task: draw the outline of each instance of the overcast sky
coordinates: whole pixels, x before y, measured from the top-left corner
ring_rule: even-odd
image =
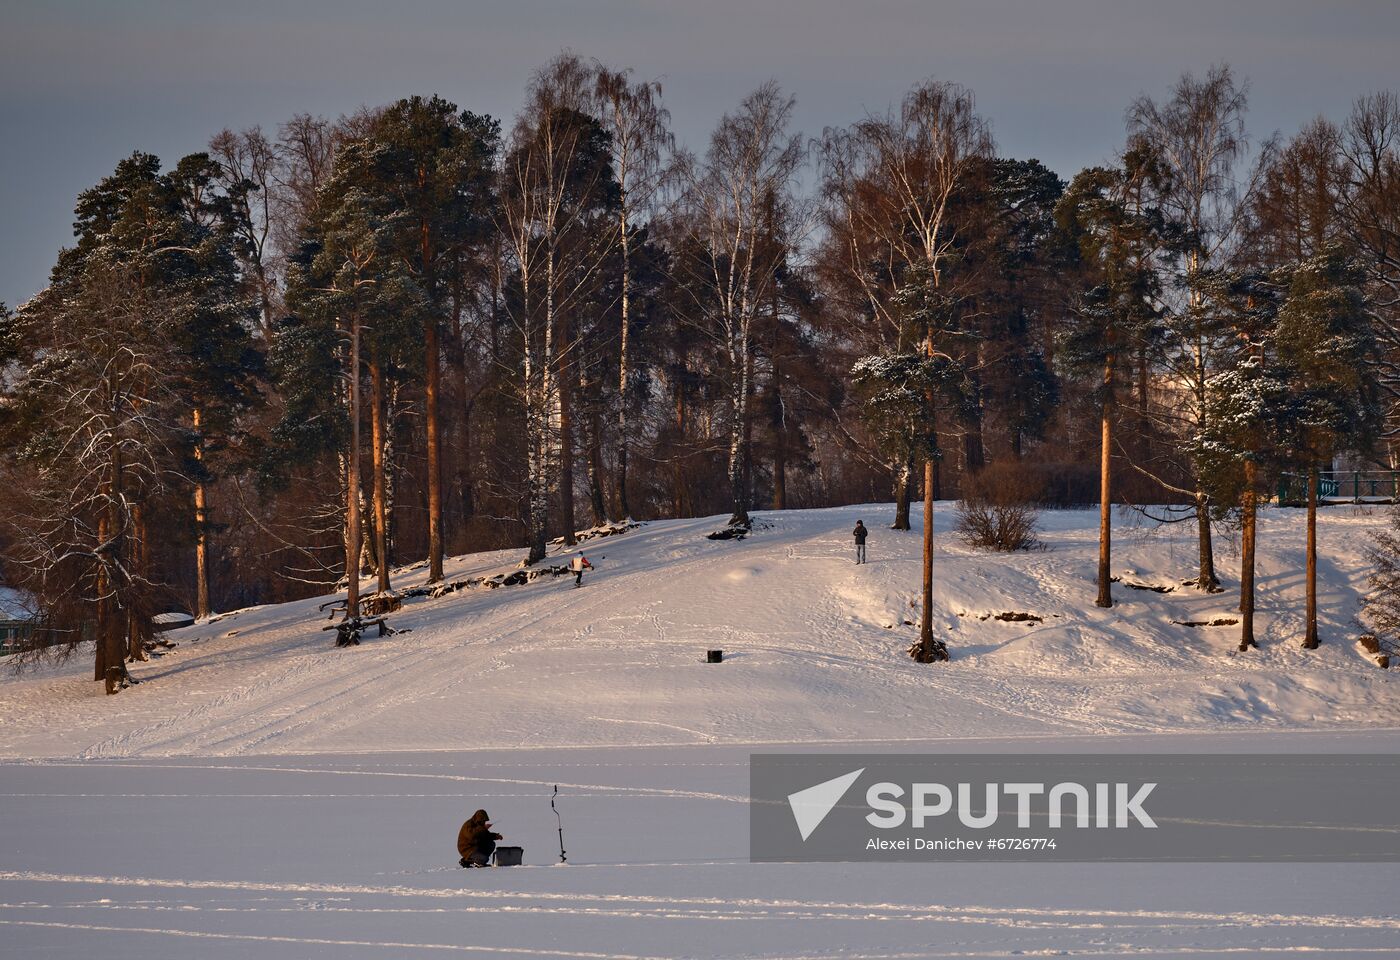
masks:
[[[468,109],[509,119],[531,71],[564,47],[661,81],[679,138],[699,148],[716,119],[756,85],[773,77],[798,97],[797,124],[809,136],[884,108],[922,77],[954,80],[972,88],[1005,156],[1038,158],[1064,176],[1108,156],[1122,137],[1124,108],[1140,93],[1161,97],[1180,74],[1226,60],[1250,82],[1252,133],[1291,132],[1318,112],[1341,119],[1357,95],[1400,84],[1400,1],[1323,2],[1319,0],[927,0],[690,0],[686,2],[393,0],[108,0],[0,0],[0,300],[16,305],[42,288],[59,247],[70,242],[73,199],[134,149],[157,153],[167,164],[202,147],[217,129],[260,124],[270,131],[296,111],[331,116],[416,93],[437,93]]]

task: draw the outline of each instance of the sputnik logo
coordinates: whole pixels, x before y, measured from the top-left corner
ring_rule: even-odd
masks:
[[[787,798],[802,839],[804,843],[820,825],[833,808],[838,804],[865,768],[860,769],[791,794]]]

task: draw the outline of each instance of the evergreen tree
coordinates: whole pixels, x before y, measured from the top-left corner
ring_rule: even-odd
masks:
[[[1087,288],[1074,299],[1068,321],[1061,334],[1061,359],[1071,370],[1101,378],[1096,398],[1100,420],[1099,477],[1100,524],[1096,606],[1111,607],[1111,485],[1118,384],[1134,353],[1160,336],[1160,318],[1154,303],[1158,294],[1157,277],[1150,261],[1167,228],[1155,198],[1164,178],[1153,152],[1141,147],[1128,150],[1116,168],[1091,168],[1077,175],[1055,213],[1063,231],[1077,249]]]
[[[1213,504],[1238,506],[1241,536],[1240,610],[1241,620],[1240,652],[1257,647],[1254,633],[1257,508],[1263,480],[1278,467],[1281,454],[1280,424],[1291,415],[1291,400],[1286,372],[1278,362],[1275,338],[1279,310],[1289,277],[1289,271],[1216,271],[1202,278],[1202,287],[1211,303],[1226,319],[1236,345],[1233,354],[1209,381],[1208,427],[1194,442]]]
[[[1279,315],[1275,338],[1279,359],[1286,369],[1290,396],[1287,445],[1294,461],[1306,471],[1308,488],[1306,625],[1303,648],[1315,649],[1320,642],[1317,630],[1316,560],[1316,517],[1320,463],[1329,462],[1339,451],[1367,449],[1377,434],[1381,417],[1376,382],[1365,362],[1375,351],[1372,311],[1363,291],[1364,274],[1354,260],[1335,249],[1296,265]]]

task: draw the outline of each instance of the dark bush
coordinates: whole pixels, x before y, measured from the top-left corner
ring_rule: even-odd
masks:
[[[955,530],[960,539],[970,546],[1006,552],[1034,549],[1040,545],[1036,535],[1038,531],[1038,511],[1031,505],[1024,503],[996,503],[980,499],[960,501],[957,511]]]

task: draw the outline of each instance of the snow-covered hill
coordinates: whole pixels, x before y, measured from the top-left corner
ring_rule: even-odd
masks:
[[[413,599],[389,619],[399,634],[335,650],[317,599],[246,610],[170,634],[176,651],[133,671],[144,682],[114,698],[103,697],[85,660],[0,679],[0,757],[213,756],[556,746],[781,743],[1112,733],[1393,726],[1396,687],[1354,644],[1366,533],[1384,521],[1378,509],[1330,508],[1320,517],[1322,650],[1301,651],[1303,514],[1293,510],[1266,510],[1260,529],[1258,652],[1236,654],[1237,628],[1177,625],[1235,616],[1237,559],[1227,541],[1218,550],[1227,592],[1209,596],[1179,585],[1192,571],[1196,545],[1189,526],[1120,525],[1115,551],[1116,608],[1093,607],[1097,516],[1088,510],[1045,513],[1044,550],[1007,556],[971,550],[949,535],[953,505],[941,503],[936,570],[937,625],[954,654],[951,664],[919,666],[903,654],[915,634],[920,537],[885,530],[892,509],[882,505],[760,514],[765,526],[743,542],[706,540],[722,518],[658,522],[581,546],[598,568],[575,590],[569,577]],[[508,551],[459,557],[448,565],[449,580],[511,571],[521,554]],[[868,565],[853,564],[850,531],[858,517],[872,528]],[[1034,614],[1041,621],[1003,622],[985,617],[1005,612]],[[399,572],[396,587],[422,583],[420,569]],[[1127,583],[1177,587],[1168,594],[1128,588]],[[707,648],[724,648],[724,664],[704,663]]]

